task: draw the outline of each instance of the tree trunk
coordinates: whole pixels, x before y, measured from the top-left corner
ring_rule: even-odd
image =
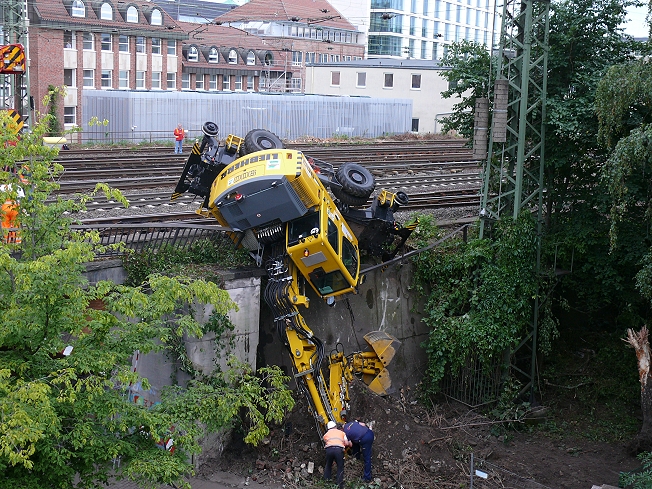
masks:
[[[637,454],[646,451],[652,451],[652,379],[650,369],[651,356],[650,355],[650,347],[647,326],[642,326],[644,327],[636,334],[632,329],[628,329],[625,341],[634,348],[637,358],[641,388],[641,403],[643,423],[639,433],[632,441],[629,446],[631,452]]]

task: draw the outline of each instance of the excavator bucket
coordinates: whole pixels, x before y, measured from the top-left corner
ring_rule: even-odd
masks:
[[[401,342],[392,336],[382,331],[372,331],[365,335],[364,338],[371,347],[385,367],[391,362],[396,352],[400,346]]]
[[[368,374],[364,374],[362,379],[364,383],[368,386],[371,391],[378,395],[384,396],[388,394],[391,387],[391,378],[388,370],[383,367],[382,371],[375,376]]]

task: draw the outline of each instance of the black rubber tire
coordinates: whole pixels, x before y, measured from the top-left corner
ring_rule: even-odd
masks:
[[[258,151],[273,149],[281,149],[285,147],[281,139],[271,132],[263,129],[254,129],[247,133],[244,140],[244,155]]]
[[[400,191],[395,193],[395,200],[399,205],[403,206],[408,204],[409,203],[409,199],[408,195],[404,192]]]
[[[345,192],[338,187],[332,186],[331,190],[334,196],[343,203],[350,206],[357,207],[365,206],[367,203],[368,197],[359,197],[353,196]]]
[[[203,124],[202,128],[202,132],[206,135],[208,136],[215,137],[219,134],[219,128],[217,124],[213,122],[208,121]]]
[[[375,188],[375,181],[373,175],[365,168],[359,164],[348,162],[343,165],[337,170],[336,175],[337,181],[341,184],[343,192],[351,196],[367,199],[371,195]]]

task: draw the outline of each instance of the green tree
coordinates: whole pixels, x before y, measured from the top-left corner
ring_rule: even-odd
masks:
[[[564,278],[558,292],[567,298],[573,306],[585,311],[599,311],[606,307],[626,307],[634,291],[632,278],[636,259],[624,249],[611,251],[609,240],[609,190],[600,174],[609,154],[598,138],[599,126],[595,113],[598,82],[611,66],[631,60],[642,49],[642,45],[623,33],[622,26],[626,18],[626,8],[636,2],[625,0],[570,0],[551,4],[548,69],[547,120],[545,143],[545,195],[548,224],[546,243],[551,257],[554,252],[558,261],[574,262],[572,274]]]
[[[127,387],[140,381],[146,390],[149,383],[130,368],[132,355],[137,349],[142,354],[162,350],[181,335],[201,336],[202,328],[183,305],[194,303],[212,304],[220,315],[234,307],[227,293],[211,282],[152,274],[140,287],[120,286],[110,282],[88,283],[84,277],[84,264],[94,260],[94,252],[102,247],[97,233],[72,231],[70,214],[83,208],[94,193],[67,200],[59,197],[49,202],[63,168],[52,161],[57,152],[42,145],[41,138],[49,129],[48,117],[34,125],[32,134],[23,134],[15,146],[10,145],[9,119],[0,119],[0,166],[7,169],[0,174],[4,184],[0,199],[18,201],[21,243],[0,242],[0,470],[5,488],[16,489],[99,487],[109,476],[116,460],[120,460],[120,474],[144,484],[166,483],[186,485],[184,477],[191,472],[188,456],[199,451],[199,441],[205,432],[228,427],[242,419],[247,441],[255,444],[268,433],[267,424],[279,420],[293,403],[280,368],[262,368],[258,375],[245,366],[234,363],[229,371],[194,380],[185,388],[175,387],[163,393],[161,403],[149,409],[130,402]],[[96,190],[106,192],[113,198],[125,200],[119,193],[101,184]],[[175,451],[161,449],[156,443],[173,438]],[[102,300],[103,310],[90,308],[91,301]],[[26,196],[20,198],[20,185]]]
[[[424,344],[429,357],[424,384],[427,394],[435,393],[447,369],[455,372],[474,356],[484,366],[499,365],[505,351],[511,350],[524,336],[532,315],[532,299],[537,293],[538,277],[535,272],[537,239],[533,217],[528,213],[523,213],[516,222],[507,218],[496,225],[495,240],[475,239],[468,242],[451,241],[415,258],[415,275],[418,291],[426,296],[424,320],[430,328],[428,340]],[[549,343],[554,330],[544,330],[541,337]]]
[[[443,132],[454,130],[464,137],[472,140],[473,132],[473,123],[475,100],[480,97],[489,97],[491,84],[495,78],[495,72],[491,72],[491,66],[495,68],[496,64],[492,62],[486,46],[472,41],[465,40],[451,44],[446,55],[441,60],[442,65],[450,67],[450,69],[442,71],[441,75],[449,82],[449,89],[441,93],[442,98],[450,98],[454,96],[461,100],[453,106],[452,115],[442,118]]]

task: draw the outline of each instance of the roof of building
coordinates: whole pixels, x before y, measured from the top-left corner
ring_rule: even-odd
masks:
[[[183,2],[166,0],[152,0],[152,2],[160,6],[174,18],[178,20],[182,19],[186,21],[195,17],[196,22],[204,23],[210,21],[238,6],[232,2],[224,2],[218,3],[213,1],[195,0],[184,0]]]
[[[160,37],[173,38],[185,38],[186,36],[179,27],[176,21],[161,8],[150,2],[139,0],[122,1],[118,0],[82,0],[85,10],[85,15],[81,17],[71,15],[71,7],[74,0],[34,0],[30,2],[33,14],[30,19],[34,25],[61,29],[65,29],[72,25],[79,26],[84,26],[90,31],[111,31],[128,28],[132,32],[136,30],[154,32],[158,33]],[[100,9],[105,2],[113,7],[113,20],[105,20],[100,18]],[[126,22],[127,9],[133,5],[138,11],[138,22]],[[162,25],[151,25],[151,15],[154,8],[162,13]]]
[[[261,38],[234,27],[209,24],[201,24],[185,22],[178,22],[179,27],[188,34],[188,38],[183,44],[195,44],[205,46],[254,49],[269,49],[269,46]]]
[[[356,31],[355,27],[347,20],[329,3],[325,0],[250,0],[249,2],[230,11],[220,16],[217,20],[223,22],[269,21],[286,22],[295,22],[299,25],[321,26]]]
[[[442,65],[437,61],[430,60],[412,59],[375,58],[370,59],[346,61],[323,63],[311,63],[310,66],[343,67],[385,68],[398,69],[441,70],[446,70],[450,68]]]

